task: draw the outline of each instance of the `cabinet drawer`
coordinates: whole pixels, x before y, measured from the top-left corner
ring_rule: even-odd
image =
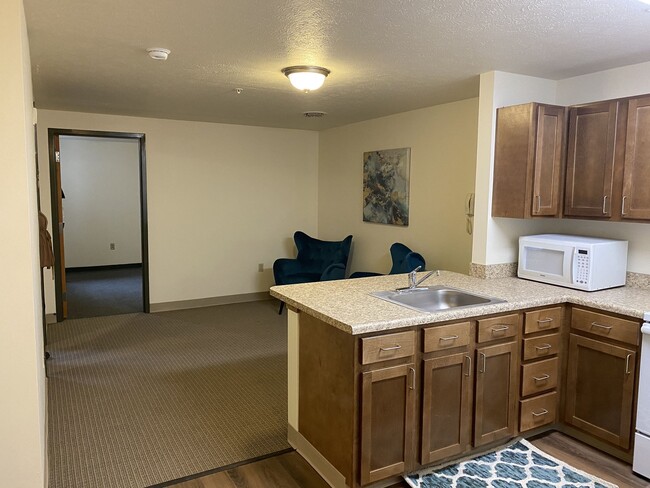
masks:
[[[557,411],[557,392],[552,392],[529,399],[520,401],[520,432],[525,431],[555,422]]]
[[[572,313],[571,325],[573,329],[580,330],[611,339],[635,345],[639,345],[640,322],[613,317],[608,315],[585,310],[577,308],[573,308]]]
[[[415,353],[415,331],[408,331],[406,332],[396,333],[366,338],[362,338],[362,364],[367,364],[400,358],[411,356]]]
[[[554,307],[541,310],[533,311],[525,313],[525,320],[524,333],[527,334],[542,331],[560,328],[562,321],[562,317],[563,307]]]
[[[424,351],[425,353],[469,345],[470,341],[471,322],[463,322],[433,327],[424,329]]]
[[[478,342],[480,343],[516,336],[519,323],[519,314],[511,314],[507,315],[488,319],[483,319],[478,321]]]
[[[553,334],[545,335],[532,338],[523,338],[523,345],[522,356],[523,360],[539,359],[556,355],[559,351],[560,343],[560,335],[557,333]]]
[[[553,389],[557,386],[558,374],[558,357],[541,361],[522,366],[522,396],[526,396]]]

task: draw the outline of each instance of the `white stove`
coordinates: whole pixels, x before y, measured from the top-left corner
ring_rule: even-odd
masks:
[[[639,384],[636,427],[635,442],[633,464],[633,471],[647,478],[650,478],[650,311],[644,314],[644,323],[641,329],[642,333],[642,339],[640,365],[639,372]]]

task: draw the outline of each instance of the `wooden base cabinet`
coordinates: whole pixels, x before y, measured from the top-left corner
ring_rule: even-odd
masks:
[[[361,484],[365,485],[392,476],[399,475],[409,470],[412,457],[411,447],[413,443],[414,427],[413,423],[415,400],[415,364],[410,363],[402,365],[369,371],[362,374],[361,449],[361,466],[360,470]]]
[[[514,342],[481,347],[476,350],[477,365],[475,409],[474,446],[480,446],[497,440],[511,437],[515,435],[518,376],[517,364],[518,344]]]
[[[423,361],[423,394],[421,461],[423,465],[445,458],[464,453],[471,448],[472,415],[473,365],[468,351]]]
[[[629,449],[631,440],[635,377],[636,354],[635,350],[578,335],[571,333],[570,337],[565,410],[565,422],[624,449]]]

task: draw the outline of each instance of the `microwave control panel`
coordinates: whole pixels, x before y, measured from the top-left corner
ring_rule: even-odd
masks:
[[[575,252],[574,271],[574,283],[585,285],[587,284],[590,272],[590,262],[589,253],[587,249],[583,249],[577,248]]]

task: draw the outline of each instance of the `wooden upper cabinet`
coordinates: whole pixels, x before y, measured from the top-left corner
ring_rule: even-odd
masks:
[[[563,166],[565,139],[565,117],[566,109],[562,107],[535,103],[500,108],[497,112],[497,122],[495,152],[492,217],[527,218],[541,216],[559,216],[561,212],[563,181]]]
[[[626,219],[650,219],[650,96],[628,100],[627,130],[624,167],[623,188],[621,206],[621,218]]]
[[[619,107],[619,101],[609,101],[574,107],[569,110],[569,127],[564,212],[566,216],[608,218],[612,216],[614,186],[615,156],[617,137],[617,122]]]

